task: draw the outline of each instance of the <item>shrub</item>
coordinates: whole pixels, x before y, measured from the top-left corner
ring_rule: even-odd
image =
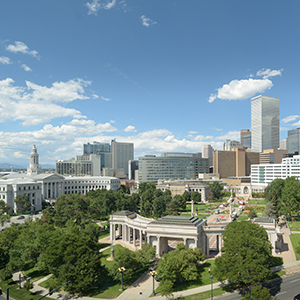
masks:
[[[1,270],[0,273],[0,279],[3,281],[10,279],[12,276],[12,272],[7,268],[5,268]]]

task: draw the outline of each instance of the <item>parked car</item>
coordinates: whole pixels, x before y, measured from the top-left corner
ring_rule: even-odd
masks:
[[[21,216],[23,215],[19,216],[18,215],[17,220],[21,219],[25,219],[25,216]]]
[[[240,200],[238,203],[240,205],[245,205],[245,202]]]
[[[151,264],[148,269],[150,270],[148,271],[154,271],[157,267],[157,262],[155,262]]]
[[[299,300],[300,298],[300,294],[299,294],[293,297],[295,298],[292,299],[296,300]]]

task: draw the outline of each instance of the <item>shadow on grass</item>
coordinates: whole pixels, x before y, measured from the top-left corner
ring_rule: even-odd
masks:
[[[102,243],[98,245],[99,247],[99,249],[101,249],[105,248],[112,245],[110,244],[112,243]]]

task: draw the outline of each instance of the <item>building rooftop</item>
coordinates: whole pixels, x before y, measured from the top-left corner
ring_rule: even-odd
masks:
[[[151,224],[156,225],[171,225],[190,226],[195,226],[195,227],[200,223],[202,222],[202,219],[196,217],[182,216],[177,216],[167,215],[169,216],[165,216],[155,221],[151,222]]]

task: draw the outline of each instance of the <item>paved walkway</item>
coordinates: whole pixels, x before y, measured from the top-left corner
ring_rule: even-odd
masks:
[[[285,219],[285,218],[280,217],[279,220],[280,232],[283,233],[283,251],[280,253],[273,255],[275,256],[284,258],[283,259],[283,263],[286,264],[296,262],[296,257],[293,248],[290,238],[290,229]]]

